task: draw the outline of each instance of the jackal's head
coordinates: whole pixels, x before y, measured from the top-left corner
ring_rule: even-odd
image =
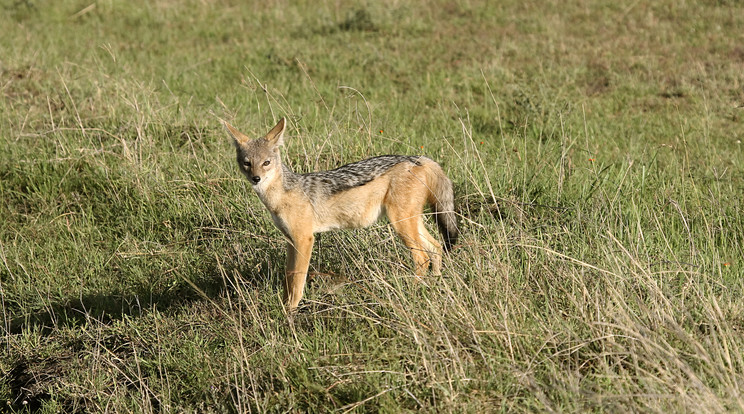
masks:
[[[234,140],[237,152],[237,161],[241,170],[246,176],[257,192],[261,193],[282,171],[282,166],[279,148],[283,143],[283,135],[285,128],[285,120],[283,117],[263,138],[251,139],[240,132],[227,122],[222,121]]]

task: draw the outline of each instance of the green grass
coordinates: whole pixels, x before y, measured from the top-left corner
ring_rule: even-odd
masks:
[[[744,7],[736,1],[574,2],[473,1],[369,2],[355,5],[271,2],[251,5],[228,1],[40,2],[0,0],[0,310],[2,314],[0,405],[11,412],[399,412],[565,412],[744,412],[744,277],[743,267],[744,131]],[[369,229],[326,233],[317,240],[310,271],[315,274],[294,324],[289,324],[280,304],[285,242],[234,163],[234,150],[217,117],[255,136],[264,133],[283,115],[290,119],[284,160],[299,171],[314,171],[385,153],[426,154],[440,162],[454,182],[462,236],[458,247],[444,258],[445,274],[418,282],[412,277],[408,252],[383,221]]]

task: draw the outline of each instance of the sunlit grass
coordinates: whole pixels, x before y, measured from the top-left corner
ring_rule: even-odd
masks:
[[[0,403],[7,410],[145,412],[424,411],[428,412],[565,411],[721,412],[742,410],[742,215],[742,17],[741,6],[733,2],[596,3],[460,2],[379,3],[349,7],[333,3],[289,5],[265,3],[248,6],[226,2],[55,2],[51,4],[5,1],[0,18],[0,210],[0,308],[2,320]],[[226,118],[251,135],[263,134],[283,115],[289,120],[284,161],[300,172],[327,169],[370,156],[391,153],[428,155],[441,163],[454,182],[462,240],[444,260],[444,275],[419,281],[412,276],[408,253],[384,221],[368,229],[325,233],[316,241],[309,285],[294,324],[289,323],[280,304],[285,242],[234,163],[234,151],[217,118]]]

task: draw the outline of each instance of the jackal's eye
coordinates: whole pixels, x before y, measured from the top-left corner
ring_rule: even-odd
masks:
[[[244,167],[248,169],[251,167],[251,162],[247,161],[246,160],[243,164]]]
[[[270,165],[270,160],[267,160],[263,162],[263,166],[267,166]]]

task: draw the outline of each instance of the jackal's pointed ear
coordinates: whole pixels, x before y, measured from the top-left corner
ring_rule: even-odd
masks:
[[[283,136],[285,129],[286,123],[285,118],[281,118],[279,122],[266,134],[265,139],[272,147],[277,147],[283,144]]]
[[[240,145],[247,142],[251,139],[240,132],[226,121],[222,121],[229,134],[233,138],[236,145]]]

